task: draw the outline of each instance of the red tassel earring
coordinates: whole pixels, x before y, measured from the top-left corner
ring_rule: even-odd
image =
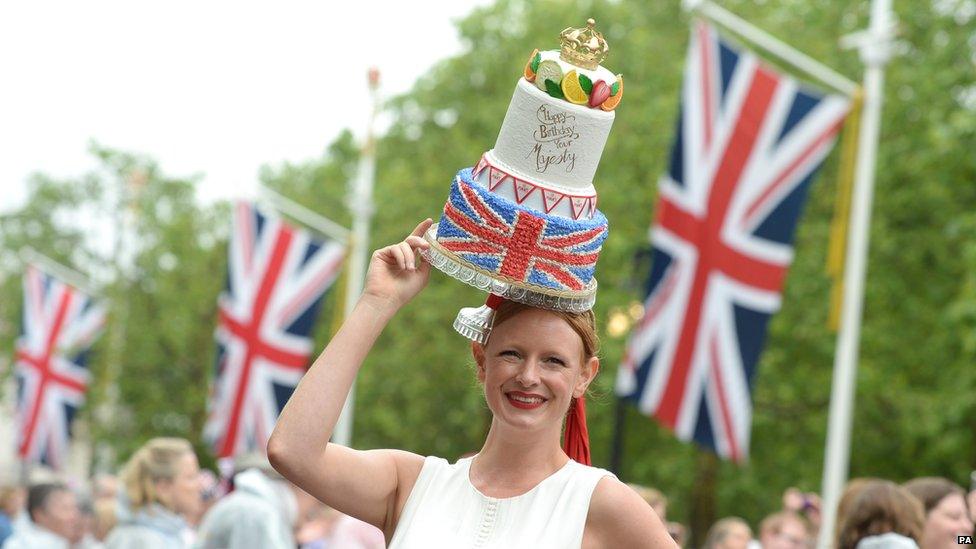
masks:
[[[567,414],[566,424],[564,435],[563,449],[571,459],[585,465],[591,465],[590,451],[585,408],[585,397],[573,398]]]

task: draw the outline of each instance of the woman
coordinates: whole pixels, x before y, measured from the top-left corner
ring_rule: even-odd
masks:
[[[957,535],[973,535],[974,526],[969,517],[963,489],[947,479],[938,477],[924,477],[911,480],[903,486],[921,501],[925,512],[925,522],[920,545],[922,549],[958,548]]]
[[[843,513],[838,513],[838,522],[840,529],[838,549],[888,548],[893,549],[917,549],[917,543],[922,537],[923,524],[924,520],[922,506],[918,499],[906,490],[891,481],[877,479],[866,481],[859,486],[855,495],[845,508]]]
[[[582,396],[599,369],[592,314],[556,313],[505,302],[498,310],[487,344],[471,344],[478,376],[493,418],[484,446],[476,456],[450,465],[444,460],[397,450],[360,451],[328,443],[344,400],[370,348],[392,316],[426,286],[431,266],[416,259],[415,251],[429,248],[421,236],[432,223],[429,219],[419,224],[403,242],[377,250],[372,256],[362,296],[346,322],[313,365],[282,412],[268,446],[270,461],[285,477],[335,509],[381,528],[391,547],[477,546],[486,547],[675,547],[653,510],[635,493],[606,472],[572,462],[559,446],[560,431],[572,399]]]
[[[110,533],[105,543],[106,549],[135,549],[180,548],[187,546],[188,528],[186,518],[197,515],[202,505],[198,460],[188,440],[177,438],[154,438],[142,446],[125,465],[120,476],[125,490],[120,504],[118,525]]]

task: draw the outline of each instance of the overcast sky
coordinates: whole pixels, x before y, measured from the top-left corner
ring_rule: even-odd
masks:
[[[56,176],[77,176],[96,165],[86,151],[91,139],[109,147],[151,155],[169,175],[206,174],[197,193],[204,200],[253,194],[260,165],[314,158],[346,126],[361,135],[369,113],[366,68],[375,64],[382,72],[382,93],[387,96],[405,92],[433,63],[462,49],[452,22],[491,0],[427,0],[421,3],[372,0],[337,2],[287,0],[275,2],[93,0],[89,1],[35,0],[0,4],[0,212],[19,206],[26,197],[26,178],[37,170]]]

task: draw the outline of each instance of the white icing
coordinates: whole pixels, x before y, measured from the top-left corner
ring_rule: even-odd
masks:
[[[518,178],[568,194],[577,195],[595,195],[592,182],[614,119],[614,113],[570,103],[562,99],[553,98],[524,79],[519,79],[492,153],[497,165]],[[607,70],[600,67],[596,72]]]

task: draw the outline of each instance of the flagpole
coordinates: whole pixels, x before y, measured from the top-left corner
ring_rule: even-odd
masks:
[[[800,71],[815,78],[831,88],[851,97],[857,88],[857,84],[824,64],[801,52],[741,18],[708,0],[683,0],[683,6],[686,11],[698,14],[723,27],[739,35],[791,65]]]
[[[834,365],[823,478],[823,498],[822,521],[817,545],[818,549],[827,549],[832,545],[839,499],[849,472],[850,442],[860,332],[862,317],[870,219],[883,96],[884,68],[889,59],[895,18],[891,10],[891,0],[872,0],[868,32],[857,35],[856,39],[862,61],[865,65],[863,116],[860,127],[857,162],[854,185],[844,280],[844,295],[841,313],[841,322]]]
[[[359,298],[363,285],[368,260],[370,223],[373,212],[372,196],[375,172],[375,138],[373,132],[373,126],[379,106],[379,70],[374,67],[368,70],[368,81],[371,100],[371,107],[364,144],[361,151],[356,178],[347,203],[353,215],[353,227],[350,243],[350,254],[348,264],[345,310],[346,318],[350,315]],[[333,442],[345,446],[351,446],[355,388],[355,379],[344,403],[343,408],[333,434]]]

